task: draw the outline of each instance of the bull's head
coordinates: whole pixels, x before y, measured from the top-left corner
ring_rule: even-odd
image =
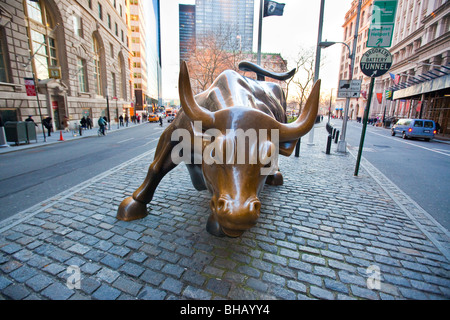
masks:
[[[267,114],[256,109],[239,107],[226,108],[212,112],[198,105],[195,99],[191,88],[188,70],[186,64],[182,61],[179,79],[179,92],[181,105],[185,113],[193,124],[201,122],[203,131],[213,129],[221,134],[215,135],[214,148],[210,148],[211,152],[210,158],[220,159],[223,161],[211,161],[203,156],[202,170],[205,182],[212,195],[210,205],[212,212],[208,224],[216,224],[217,229],[229,236],[238,236],[255,224],[259,216],[261,205],[258,196],[266,180],[268,173],[262,174],[264,169],[274,163],[268,163],[267,159],[274,159],[274,151],[278,152],[280,144],[291,142],[292,146],[297,139],[304,135],[313,127],[317,115],[320,87],[320,79],[314,86],[303,112],[296,121],[288,124],[279,122]],[[238,132],[245,134],[251,130],[256,133],[256,138],[249,135],[243,139],[241,144],[236,143]],[[208,150],[208,142],[203,147],[203,151]],[[245,160],[238,159],[241,155],[243,151]],[[229,152],[231,146],[233,152]]]

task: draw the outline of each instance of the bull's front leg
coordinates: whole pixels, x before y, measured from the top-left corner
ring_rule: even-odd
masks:
[[[156,149],[154,159],[150,166],[146,177],[144,181],[138,189],[134,191],[133,195],[123,200],[119,206],[116,218],[125,221],[130,221],[143,218],[148,214],[146,205],[152,200],[155,191],[158,185],[164,176],[177,166],[171,159],[171,153],[173,146],[171,139],[171,135],[173,131],[173,126],[170,126],[165,130],[161,136]]]

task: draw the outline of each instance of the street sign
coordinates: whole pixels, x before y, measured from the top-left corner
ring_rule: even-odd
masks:
[[[385,24],[387,25],[371,25],[369,29],[369,33],[366,47],[390,47],[391,45],[394,27],[394,24],[388,24],[390,25]]]
[[[395,22],[395,18],[397,5],[397,0],[376,0],[373,4],[372,18],[371,24],[392,24]]]
[[[366,76],[371,77],[378,77],[386,73],[390,68],[392,64],[392,56],[389,51],[383,48],[372,48],[365,52],[362,56],[360,62],[360,69]]]
[[[339,84],[337,96],[339,98],[358,98],[360,97],[361,85],[362,80],[339,80]]]
[[[370,23],[368,38],[366,46],[369,47],[390,47],[391,45],[394,27],[396,12],[397,4],[397,0],[377,0],[379,1],[374,1],[371,20],[371,25]]]

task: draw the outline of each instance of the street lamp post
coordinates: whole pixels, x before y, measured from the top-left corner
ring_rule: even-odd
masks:
[[[357,43],[358,34],[360,17],[361,6],[362,0],[359,0],[358,3],[357,14],[356,19],[354,36],[353,43],[353,50],[350,50],[349,45],[343,42],[327,42],[327,41],[319,43],[319,45],[325,48],[337,43],[340,43],[345,45],[349,51],[349,57],[351,61],[350,65],[349,80],[351,81],[353,77],[354,64],[355,60],[355,55]],[[350,97],[346,97],[346,103],[344,113],[344,117],[342,127],[340,139],[338,143],[337,151],[345,153],[347,145],[345,140],[346,136],[346,132],[348,117],[348,113],[350,102]]]

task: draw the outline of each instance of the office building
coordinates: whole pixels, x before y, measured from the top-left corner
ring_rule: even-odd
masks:
[[[196,0],[195,7],[195,28],[196,38],[198,39],[212,35],[216,35],[222,37],[227,37],[227,49],[231,51],[244,51],[251,52],[253,45],[253,31],[254,9],[254,0],[242,0],[238,1],[218,0]]]
[[[112,122],[122,113],[129,113],[133,94],[130,80],[131,51],[127,42],[126,1],[56,0],[41,0],[35,1],[0,1],[0,113],[4,121],[24,121],[30,114],[38,124],[42,118],[49,116],[53,118],[53,127],[57,130],[61,128],[61,121],[66,115],[73,125],[78,123],[83,116],[89,116],[94,119],[100,116],[109,116]],[[36,78],[37,97],[27,95],[24,78]],[[113,105],[112,97],[118,97]]]

